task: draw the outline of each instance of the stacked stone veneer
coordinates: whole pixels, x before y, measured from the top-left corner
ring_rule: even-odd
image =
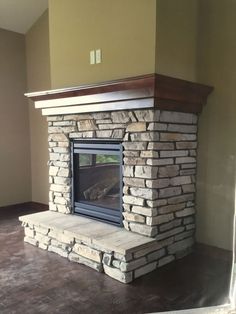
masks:
[[[117,139],[123,143],[123,207],[124,227],[130,231],[154,238],[162,243],[163,252],[161,256],[164,264],[182,256],[189,252],[194,242],[195,224],[195,186],[196,164],[197,134],[197,114],[144,109],[146,110],[119,111],[87,114],[48,116],[50,164],[49,176],[50,184],[50,201],[49,206],[50,210],[68,214],[72,212],[71,195],[71,154],[70,147],[72,139]]]
[[[152,237],[159,240],[173,236],[178,240],[193,235],[195,226],[194,221],[196,159],[197,137],[197,118],[195,114],[153,110],[141,110],[137,111],[129,111],[57,116],[48,117],[49,144],[50,158],[50,210],[66,213],[71,213],[71,166],[70,139],[92,138],[90,139],[119,139],[123,144],[123,176],[124,188],[123,205],[124,227],[128,230]]]

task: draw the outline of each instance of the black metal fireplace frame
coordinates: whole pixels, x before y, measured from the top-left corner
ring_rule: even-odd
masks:
[[[103,140],[97,139],[83,139],[79,140],[71,140],[71,162],[72,184],[72,195],[71,199],[72,203],[72,213],[78,215],[97,220],[118,226],[123,227],[123,218],[122,214],[123,210],[123,171],[122,169],[123,165],[123,147],[121,142],[116,140],[108,139]],[[119,168],[120,176],[120,188],[119,211],[115,211],[109,208],[92,205],[90,204],[88,205],[81,202],[76,202],[74,197],[75,193],[75,186],[74,163],[74,159],[75,155],[80,153],[101,153],[105,155],[116,155],[120,156],[120,164]]]

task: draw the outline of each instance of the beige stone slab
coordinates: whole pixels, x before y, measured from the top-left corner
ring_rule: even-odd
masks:
[[[121,229],[120,232],[113,233],[108,237],[104,236],[100,237],[102,238],[94,239],[93,243],[99,246],[103,246],[107,248],[111,249],[118,253],[125,254],[132,252],[134,252],[146,246],[153,242],[153,243],[157,242],[155,240],[144,236]]]
[[[18,217],[21,222],[34,223],[32,224],[39,226],[41,223],[46,222],[44,223],[48,222],[48,223],[53,220],[57,217],[59,217],[59,215],[63,215],[63,214],[52,212],[54,211],[44,211],[46,212],[42,212],[26,215]],[[55,215],[56,213],[56,217]]]
[[[111,233],[117,232],[120,228],[119,228],[109,225],[103,223],[99,223],[93,220],[90,223],[86,224],[70,226],[64,231],[65,234],[72,235],[78,240],[91,244],[96,239],[104,235],[104,236],[109,237]]]
[[[94,244],[96,246],[119,253],[124,255],[132,252],[136,252],[145,248],[146,247],[155,246],[156,242],[154,239],[131,232],[128,231],[123,228],[118,227],[83,217],[74,215],[68,215],[50,211],[38,213],[19,217],[20,221],[30,223],[35,225],[52,229],[60,230],[66,235],[72,236],[79,240]]]
[[[49,227],[53,222],[53,228],[65,231],[69,229],[74,227],[78,229],[81,226],[89,224],[93,222],[91,219],[89,219],[82,217],[78,217],[74,215],[70,215],[60,214],[63,215],[54,219],[54,220],[49,222]]]

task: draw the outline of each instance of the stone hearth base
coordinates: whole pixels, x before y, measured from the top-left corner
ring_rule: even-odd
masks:
[[[190,252],[194,242],[193,238],[181,239],[173,244],[173,237],[160,241],[128,231],[124,229],[82,217],[73,215],[67,215],[56,212],[49,211],[23,216],[19,218],[25,230],[25,241],[42,249],[56,253],[72,261],[86,265],[100,272],[104,272],[109,276],[123,283],[128,283],[139,277],[152,271]]]

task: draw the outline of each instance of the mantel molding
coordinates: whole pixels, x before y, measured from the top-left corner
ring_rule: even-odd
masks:
[[[121,110],[152,108],[175,111],[196,113],[200,113],[207,100],[208,95],[213,91],[212,87],[179,79],[157,74],[147,75],[105,82],[99,84],[83,85],[76,87],[30,93],[26,93],[25,96],[34,101],[36,108],[42,109],[42,115],[49,115],[72,114],[78,113],[95,112]]]

